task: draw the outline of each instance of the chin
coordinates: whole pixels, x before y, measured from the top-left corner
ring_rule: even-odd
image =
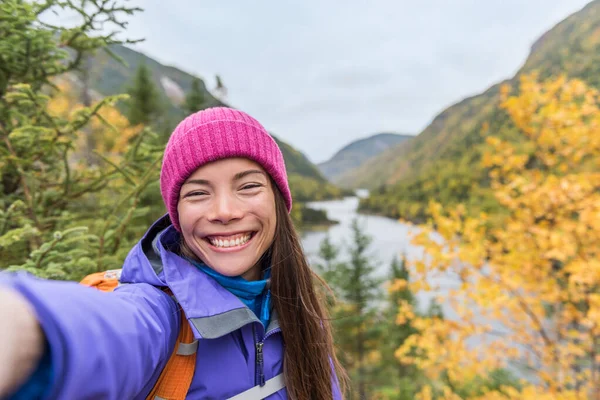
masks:
[[[212,269],[225,276],[233,277],[243,275],[249,272],[256,266],[260,259],[255,256],[255,253],[250,246],[253,243],[248,243],[240,249],[218,249],[211,245],[206,246],[206,242],[202,248],[204,255],[201,260]]]
[[[236,262],[233,260],[215,260],[213,259],[206,263],[209,267],[223,275],[227,276],[232,277],[243,275],[250,271],[256,263],[242,262]]]
[[[226,266],[222,266],[224,267],[217,266],[213,267],[211,266],[212,269],[218,272],[223,275],[231,277],[234,277],[238,276],[243,275],[251,269],[249,268],[233,268]]]

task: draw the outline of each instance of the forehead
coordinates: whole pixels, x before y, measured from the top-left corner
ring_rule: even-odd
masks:
[[[208,163],[200,167],[193,172],[188,179],[194,179],[211,177],[214,179],[218,178],[225,179],[229,179],[241,172],[249,170],[257,170],[266,173],[263,167],[255,161],[245,158],[228,158]]]

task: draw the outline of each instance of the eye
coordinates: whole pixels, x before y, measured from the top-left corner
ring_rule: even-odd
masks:
[[[184,197],[184,198],[193,197],[199,197],[207,195],[208,193],[204,191],[192,191],[194,192],[187,193]]]
[[[262,184],[256,183],[248,183],[250,184],[246,184],[241,187],[241,190],[249,190],[258,188],[263,186]]]

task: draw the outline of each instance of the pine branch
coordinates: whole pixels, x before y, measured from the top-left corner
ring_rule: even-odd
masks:
[[[129,174],[125,172],[125,170],[118,165],[113,162],[102,154],[96,151],[93,151],[93,155],[94,154],[99,157],[105,162],[113,167],[115,171],[121,174],[130,184],[135,186],[136,182],[133,180]]]

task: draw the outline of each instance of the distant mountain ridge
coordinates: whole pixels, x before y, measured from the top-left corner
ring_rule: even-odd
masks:
[[[563,73],[572,78],[579,78],[600,89],[600,0],[594,0],[579,11],[571,15],[545,33],[532,45],[530,54],[523,66],[513,78],[496,84],[480,94],[466,98],[444,110],[413,140],[396,145],[365,163],[350,175],[343,176],[337,181],[341,184],[374,189],[383,186],[390,186],[402,181],[425,180],[425,170],[431,171],[434,164],[441,160],[456,161],[464,155],[465,149],[482,143],[481,129],[485,121],[492,128],[497,127],[506,120],[506,116],[498,108],[500,86],[506,82],[516,88],[520,74],[538,71],[540,80]]]
[[[365,138],[354,141],[345,146],[335,154],[332,158],[327,161],[317,165],[321,172],[331,181],[335,183],[339,177],[358,167],[367,160],[383,152],[391,147],[414,137],[411,135],[392,133],[380,133]]]
[[[118,45],[110,46],[110,51],[122,59],[128,65],[123,65],[111,57],[107,53],[101,52],[89,61],[89,85],[91,90],[103,96],[112,95],[125,92],[128,85],[132,83],[134,76],[139,65],[144,64],[150,70],[155,84],[161,95],[163,104],[167,105],[167,116],[173,125],[186,116],[180,106],[184,100],[186,92],[190,90],[192,82],[196,77],[175,67],[162,64],[148,56],[127,47]],[[317,167],[302,153],[276,136],[272,135],[282,150],[286,165],[289,174],[295,174],[312,179],[324,185],[326,180]],[[209,92],[202,78],[200,88],[204,91],[206,102],[206,107],[219,106],[229,106]]]

